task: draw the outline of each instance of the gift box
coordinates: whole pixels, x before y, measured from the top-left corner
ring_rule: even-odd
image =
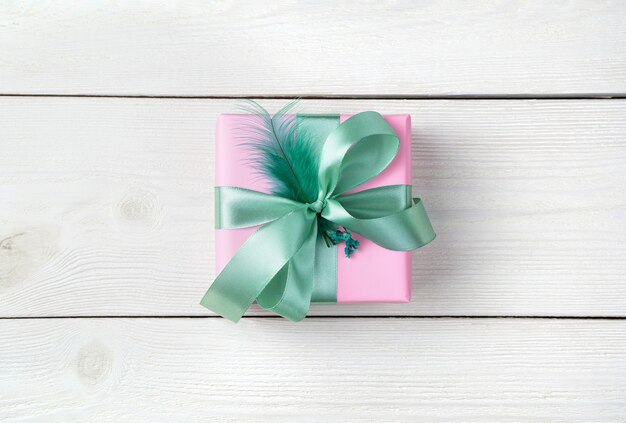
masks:
[[[394,251],[380,246],[356,233],[352,236],[359,241],[358,251],[347,258],[343,248],[334,248],[337,258],[328,271],[335,272],[336,286],[336,303],[396,302],[401,303],[410,301],[411,293],[411,251]],[[259,176],[252,165],[250,158],[252,147],[241,141],[241,115],[233,114],[223,114],[218,117],[216,132],[215,183],[219,187],[238,187],[270,194],[268,182]],[[390,165],[374,178],[348,192],[353,193],[377,187],[392,185],[412,185],[411,136],[411,120],[408,114],[397,115],[383,115],[384,120],[390,125],[400,142],[398,152]],[[216,272],[220,272],[258,227],[216,230]],[[316,296],[316,278],[314,274],[313,280],[314,284],[312,302],[327,302],[325,298]],[[338,117],[341,124],[351,116],[342,114]],[[268,251],[260,254],[272,254]]]

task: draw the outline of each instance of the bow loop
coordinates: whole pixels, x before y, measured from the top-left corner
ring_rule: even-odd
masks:
[[[393,130],[378,112],[369,111],[356,114],[348,119],[330,133],[324,145],[321,155],[320,161],[319,180],[320,190],[332,196],[337,196],[368,181],[382,172],[392,161],[396,155],[400,144],[398,137]]]

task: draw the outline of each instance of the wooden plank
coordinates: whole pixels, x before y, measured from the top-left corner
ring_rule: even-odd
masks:
[[[574,101],[305,101],[302,109],[311,112],[353,112],[371,109],[386,113],[410,112],[413,116],[414,192],[423,198],[439,236],[435,242],[414,255],[412,304],[315,306],[311,314],[352,315],[524,315],[623,316],[626,305],[626,224],[626,100]],[[0,259],[1,316],[200,315],[208,312],[197,303],[214,277],[213,184],[213,132],[217,113],[235,111],[233,101],[203,100],[16,98],[0,100]],[[265,102],[271,109],[280,106],[282,101]]]
[[[202,421],[301,422],[338,421],[345,422],[470,421],[493,422],[580,421],[622,422],[626,413],[626,327],[625,321],[587,321],[496,319],[311,319],[297,325],[278,319],[246,319],[236,325],[221,319],[135,319],[7,320],[0,322],[0,417],[3,422],[23,421],[106,422]]]
[[[0,4],[0,93],[208,96],[258,96],[273,95],[354,96],[539,95],[613,95],[626,93],[626,5],[620,0],[595,1],[591,0],[517,2],[490,0],[475,4],[456,0],[441,2],[341,2],[326,0],[313,4],[284,0],[268,2],[207,2],[202,1],[98,2],[28,2],[9,0]]]

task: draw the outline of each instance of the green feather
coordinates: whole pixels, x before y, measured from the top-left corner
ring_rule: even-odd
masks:
[[[318,178],[319,158],[322,144],[300,125],[294,110],[298,100],[289,103],[272,116],[268,111],[254,101],[248,100],[242,108],[247,114],[241,116],[241,123],[239,129],[246,146],[250,147],[251,152],[248,161],[258,175],[270,183],[271,193],[280,196],[306,203],[314,202],[317,198],[318,192]]]

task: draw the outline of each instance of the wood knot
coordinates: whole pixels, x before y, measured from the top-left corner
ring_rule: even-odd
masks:
[[[26,280],[42,269],[46,264],[58,251],[58,230],[54,228],[47,228],[31,228],[17,232],[4,238],[0,238],[0,288],[10,287]]]
[[[126,225],[150,230],[158,227],[161,223],[163,213],[162,208],[156,195],[148,191],[137,189],[126,193],[118,203],[116,209],[119,220]]]
[[[101,384],[110,375],[112,368],[113,360],[111,352],[103,346],[97,343],[93,343],[82,347],[79,352],[75,360],[75,367],[78,378],[85,386],[95,386]]]

